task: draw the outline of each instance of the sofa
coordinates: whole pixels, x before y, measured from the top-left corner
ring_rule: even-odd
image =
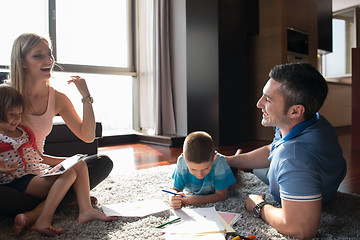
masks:
[[[94,142],[90,143],[86,143],[81,140],[69,129],[60,116],[55,116],[53,123],[53,128],[51,132],[47,137],[45,141],[44,148],[44,153],[50,155],[57,156],[61,156],[68,157],[77,154],[82,154],[93,155],[98,153],[99,140],[102,136],[102,125],[100,122],[96,122],[95,137]]]

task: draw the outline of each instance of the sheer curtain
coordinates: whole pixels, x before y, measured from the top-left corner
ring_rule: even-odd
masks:
[[[139,54],[138,76],[139,78],[140,126],[142,129],[151,130],[156,134],[161,135],[171,135],[176,134],[176,129],[173,103],[171,73],[171,64],[169,38],[169,0],[138,0],[138,10],[139,44],[138,48]]]

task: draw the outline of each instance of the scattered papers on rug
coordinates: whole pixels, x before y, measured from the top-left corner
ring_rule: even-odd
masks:
[[[221,239],[225,239],[225,234],[235,232],[235,230],[228,224],[232,221],[235,225],[235,218],[239,219],[242,216],[239,214],[234,214],[231,218],[230,214],[224,213],[218,213],[213,206],[210,208],[194,208],[190,209],[184,208],[175,210],[171,210],[171,213],[177,217],[181,217],[181,221],[172,224],[161,230],[165,233],[164,238],[173,240],[178,239]],[[225,216],[227,220],[223,219],[221,216],[221,214]]]
[[[162,200],[154,199],[153,200],[149,200],[133,202],[129,203],[120,203],[108,205],[103,205],[102,207],[103,211],[106,215],[107,216],[111,216],[134,217],[143,217],[148,215],[157,213],[168,210],[170,209],[169,205],[165,204]]]
[[[242,215],[238,213],[224,212],[218,211],[218,214],[223,218],[225,222],[231,226],[233,226],[242,216]]]

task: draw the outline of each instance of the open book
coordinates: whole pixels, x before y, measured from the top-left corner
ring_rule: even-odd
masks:
[[[80,155],[78,154],[71,157],[69,157],[64,160],[63,161],[52,168],[47,172],[44,174],[40,176],[43,177],[58,175],[62,174],[72,167],[77,163],[82,160],[87,156],[85,155]]]

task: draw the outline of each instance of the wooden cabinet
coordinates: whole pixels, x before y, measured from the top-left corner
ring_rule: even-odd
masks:
[[[252,36],[251,47],[253,53],[250,60],[252,68],[250,74],[254,87],[253,92],[250,96],[255,97],[250,100],[250,104],[253,106],[252,117],[254,123],[253,128],[253,137],[258,140],[271,140],[273,137],[273,128],[266,128],[261,125],[261,111],[255,107],[257,100],[261,97],[263,88],[269,78],[268,75],[271,68],[278,64],[285,64],[288,60],[287,37],[287,29],[292,28],[307,34],[308,36],[308,62],[317,68],[318,27],[317,26],[317,0],[259,0],[259,34]]]
[[[332,52],[333,45],[332,36],[332,0],[318,0],[318,50],[325,52]]]
[[[251,85],[249,78],[249,72],[250,64],[248,56],[252,54],[249,44],[249,35],[253,34],[258,32],[258,0],[244,1],[200,0],[187,0],[186,5],[186,62],[187,102],[187,115],[188,133],[200,130],[206,131],[212,136],[217,146],[232,145],[251,138],[249,112],[254,106],[249,100]]]
[[[358,67],[360,64],[360,48],[353,48],[352,51],[352,117],[351,142],[352,150],[360,150],[360,93],[359,95],[360,89],[360,68]]]

